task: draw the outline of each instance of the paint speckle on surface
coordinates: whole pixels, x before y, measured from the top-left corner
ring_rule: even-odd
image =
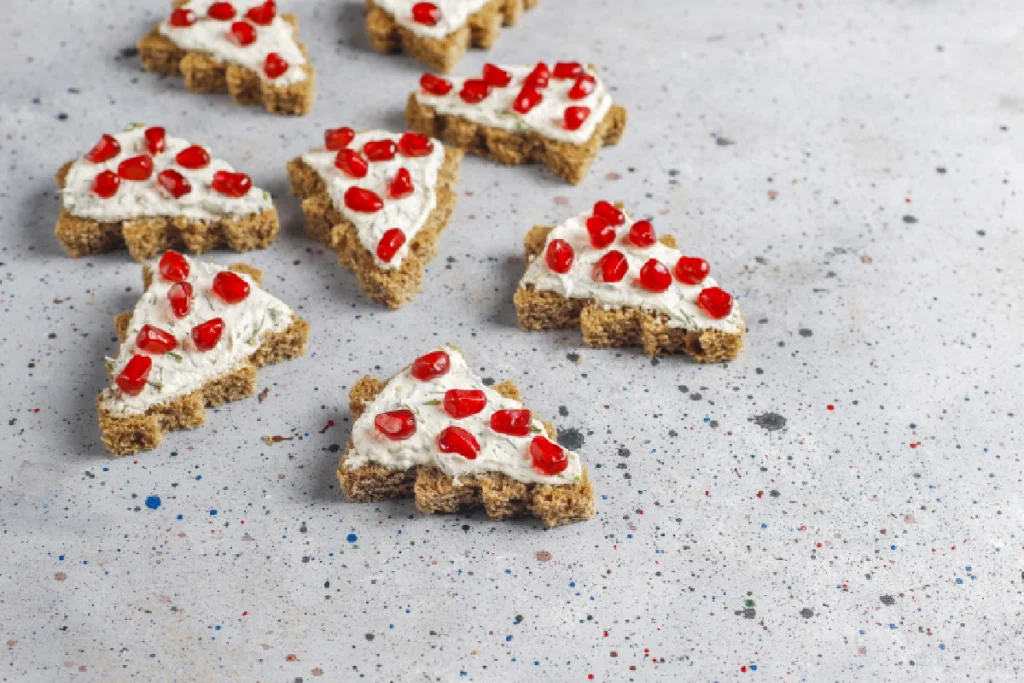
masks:
[[[145,501],[146,507],[152,510],[158,509],[161,505],[161,497],[154,495],[147,497]]]
[[[575,428],[557,428],[557,440],[563,447],[573,451],[578,451],[583,448],[585,441],[585,437],[579,429]]]
[[[536,551],[536,559],[540,562],[549,562],[552,558],[552,554],[547,551]]]
[[[785,427],[787,420],[785,417],[773,412],[770,412],[752,417],[750,421],[769,432],[780,430]]]
[[[355,533],[351,533],[346,536],[346,540],[350,543],[354,543],[358,541],[358,537]]]

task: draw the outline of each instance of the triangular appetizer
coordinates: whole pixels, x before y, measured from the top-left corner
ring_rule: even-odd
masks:
[[[419,90],[411,94],[407,103],[406,116],[408,125],[421,133],[439,138],[456,147],[507,165],[515,165],[533,162],[540,163],[571,184],[578,184],[585,178],[602,146],[616,144],[625,130],[627,111],[613,102],[609,91],[594,67],[576,62],[560,62],[551,67],[540,61],[536,64],[516,66],[485,64],[480,75],[464,78],[444,78],[429,74],[422,75]]]
[[[383,53],[403,52],[439,71],[448,72],[455,66],[470,46],[487,49],[491,47],[499,36],[501,25],[510,26],[516,24],[523,11],[536,5],[540,0],[433,0],[429,2],[418,0],[367,0],[367,33],[373,49]]]
[[[340,265],[356,274],[361,288],[372,300],[397,309],[420,290],[426,265],[435,255],[441,233],[447,226],[457,197],[453,188],[458,177],[462,152],[416,132],[399,134],[376,130],[357,132],[345,127],[326,131],[323,146],[291,161],[288,166],[292,192],[301,200],[310,236],[337,251]]]
[[[552,329],[581,326],[585,344],[596,348],[642,344],[647,355],[681,352],[705,363],[735,359],[743,346],[746,329],[742,313],[731,295],[717,285],[707,261],[678,249],[673,236],[657,236],[651,220],[634,220],[618,206],[599,200],[592,211],[577,216],[556,227],[535,227],[526,237],[527,270],[513,298],[522,328],[530,330]]]
[[[133,311],[117,316],[115,326],[122,345],[116,358],[106,360],[111,383],[98,397],[99,421],[104,443],[113,455],[120,456],[158,447],[166,431],[193,428],[205,422],[205,406],[215,406],[256,394],[257,367],[304,355],[309,327],[291,308],[261,288],[262,272],[243,263],[225,267],[192,259],[170,250],[156,262],[143,265],[145,292]]]
[[[253,185],[249,176],[233,169],[227,162],[213,157],[207,148],[168,134],[163,127],[134,126],[116,135],[103,135],[84,156],[63,166],[56,177],[62,196],[61,214],[56,226],[57,237],[73,258],[127,247],[134,259],[143,261],[174,247],[200,253],[224,244],[240,252],[267,247],[276,239],[279,228],[278,215],[268,193]]]
[[[514,384],[508,381],[489,387],[471,371],[461,351],[447,345],[424,355],[386,382],[366,375],[350,391],[350,408],[355,419],[351,441],[337,468],[342,491],[355,503],[414,495],[417,507],[424,513],[451,512],[481,505],[494,520],[533,515],[549,527],[588,519],[594,515],[594,493],[588,474],[578,455],[558,445],[553,427],[526,409]]]
[[[307,58],[305,46],[297,42],[298,22],[293,14],[279,14],[274,0],[177,0],[169,16],[137,43],[143,66],[146,70],[173,76],[184,76],[186,86],[190,91],[204,93],[229,93],[239,104],[262,103],[269,112],[279,114],[306,115],[311,109],[315,92],[315,73]]]

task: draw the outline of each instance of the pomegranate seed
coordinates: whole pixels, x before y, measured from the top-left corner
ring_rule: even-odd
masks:
[[[290,64],[276,52],[272,52],[267,55],[264,64],[264,74],[271,79],[275,79],[281,76],[288,71]]]
[[[549,85],[550,71],[545,62],[539,62],[536,66],[526,78],[524,82],[524,86],[529,86],[538,90],[546,88]]]
[[[521,409],[519,410],[500,410],[496,411],[491,415],[490,422],[491,429],[496,432],[512,436],[528,436],[532,430],[532,415],[529,410]]]
[[[144,130],[144,136],[146,140],[147,150],[151,155],[157,155],[165,151],[166,145],[166,136],[164,127],[151,127]]]
[[[568,130],[578,130],[583,124],[589,116],[591,110],[587,107],[581,106],[570,106],[565,109],[563,117],[564,119],[564,127]]]
[[[213,292],[221,299],[229,304],[237,304],[246,299],[250,293],[250,287],[247,281],[236,273],[231,271],[221,271],[213,278],[212,287]]]
[[[553,77],[557,79],[573,79],[579,77],[583,72],[583,68],[579,62],[559,62],[555,64],[553,71]]]
[[[412,17],[415,22],[428,26],[435,26],[440,20],[442,15],[441,11],[435,4],[428,2],[418,2],[412,6]]]
[[[362,178],[366,176],[368,171],[368,162],[357,152],[348,148],[340,150],[336,156],[335,162],[335,166],[351,178]]]
[[[176,199],[180,198],[192,191],[192,187],[189,181],[180,173],[172,169],[166,169],[157,175],[157,183],[166,190]]]
[[[420,80],[420,85],[422,90],[427,93],[438,96],[442,96],[447,94],[453,89],[453,84],[447,80],[429,73],[424,73]]]
[[[451,426],[444,429],[437,437],[437,443],[439,450],[443,453],[455,453],[467,459],[472,460],[476,459],[480,449],[479,443],[471,433],[461,427]]]
[[[407,409],[402,409],[376,415],[374,421],[377,431],[389,439],[395,441],[401,441],[409,438],[416,432],[416,422],[414,413]]]
[[[129,361],[116,379],[116,383],[123,393],[132,396],[140,394],[145,387],[149,376],[152,365],[152,360],[149,356],[135,354]]]
[[[354,130],[348,126],[335,129],[328,129],[325,133],[325,146],[327,150],[334,151],[340,150],[348,146],[354,138],[355,134]]]
[[[197,18],[194,12],[189,9],[179,8],[172,12],[168,21],[169,25],[176,28],[185,28],[191,26],[196,23]]]
[[[386,231],[377,245],[376,252],[379,259],[386,263],[390,263],[399,249],[406,243],[406,237],[403,231],[399,228],[391,228]]]
[[[214,175],[211,184],[211,188],[217,192],[233,198],[240,198],[245,196],[250,190],[252,186],[252,182],[250,177],[243,173],[224,171],[217,171]]]
[[[675,267],[675,276],[681,283],[689,285],[696,285],[701,283],[710,273],[710,266],[706,260],[696,257],[689,257],[683,256],[678,261]]]
[[[111,135],[104,134],[96,144],[85,156],[86,160],[95,163],[102,163],[116,156],[122,151],[119,142]]]
[[[568,93],[569,100],[580,100],[593,93],[596,88],[596,78],[587,74],[582,74],[576,81]]]
[[[486,406],[487,400],[483,390],[468,390],[452,389],[446,391],[443,403],[444,411],[454,419],[461,419],[480,413]]]
[[[211,159],[209,153],[202,147],[197,145],[193,145],[176,154],[175,160],[178,164],[185,168],[194,170],[204,168],[209,165]]]
[[[404,156],[411,157],[421,157],[429,155],[434,149],[433,142],[429,136],[411,131],[407,131],[401,137],[398,144],[399,149]]]
[[[655,259],[649,259],[641,269],[640,273],[639,284],[644,288],[655,293],[660,293],[666,291],[672,283],[672,276],[667,267]]]
[[[629,239],[636,247],[644,248],[652,246],[656,241],[656,237],[652,222],[645,220],[641,220],[632,225],[629,232]]]
[[[496,87],[505,87],[511,82],[512,78],[511,74],[497,66],[489,63],[485,63],[482,74],[483,79],[489,86]]]
[[[190,273],[190,266],[187,259],[177,251],[169,250],[163,254],[158,264],[158,268],[162,279],[169,282],[181,282],[187,279]]]
[[[256,42],[257,36],[256,30],[250,23],[243,21],[237,21],[231,24],[229,32],[225,35],[229,41],[239,46],[245,47]]]
[[[187,282],[178,282],[171,286],[167,295],[172,311],[177,318],[183,318],[190,312],[193,295],[193,289],[191,284]]]
[[[600,282],[613,283],[620,282],[625,276],[628,270],[628,262],[623,254],[616,250],[611,250],[604,255],[594,266],[593,273],[593,279]]]
[[[148,180],[152,175],[154,168],[152,158],[147,155],[141,155],[129,158],[121,162],[118,167],[118,175],[125,180],[140,181]]]
[[[414,188],[411,176],[408,170],[404,168],[400,168],[388,186],[388,193],[391,198],[396,199],[400,199],[413,194]]]
[[[192,342],[199,351],[209,351],[216,347],[223,333],[224,327],[224,322],[220,317],[211,319],[192,328],[191,335]]]
[[[490,88],[483,80],[477,79],[469,79],[464,82],[460,95],[461,99],[469,104],[475,104],[480,102],[488,96],[490,92]]]
[[[213,19],[224,21],[230,20],[234,18],[237,13],[231,3],[227,2],[215,2],[208,8],[208,16]]]
[[[365,213],[374,213],[380,210],[383,206],[383,202],[379,196],[373,191],[353,186],[347,189],[344,196],[344,200],[346,207],[353,211]]]
[[[537,436],[531,442],[529,450],[534,468],[546,475],[551,476],[561,473],[568,467],[568,457],[565,450],[557,444],[542,436]]]
[[[100,173],[95,177],[91,187],[92,191],[97,195],[103,198],[110,198],[116,194],[120,185],[120,179],[117,174],[109,170]]]
[[[593,214],[602,218],[608,223],[613,226],[619,226],[625,223],[625,214],[610,202],[601,200],[594,205]]]
[[[450,369],[450,358],[445,351],[437,350],[424,355],[416,359],[411,366],[410,373],[413,377],[421,381],[427,381],[444,375],[448,373]]]
[[[614,241],[616,236],[615,230],[610,226],[606,220],[601,217],[595,215],[587,219],[586,226],[590,239],[591,245],[596,249],[603,249]]]
[[[543,98],[540,92],[533,87],[529,86],[524,86],[515,99],[513,103],[513,110],[521,114],[526,114],[540,103]]]
[[[273,20],[276,15],[276,3],[272,0],[267,0],[264,4],[251,8],[246,13],[246,17],[251,21],[256,24],[264,26],[269,25]]]
[[[398,148],[393,140],[379,140],[377,141],[371,141],[366,143],[363,148],[363,152],[368,159],[375,162],[392,160],[395,156]]]
[[[155,355],[159,355],[172,351],[178,347],[178,343],[173,335],[159,328],[145,324],[136,337],[136,346],[143,351]]]
[[[563,274],[568,273],[572,265],[574,258],[574,251],[569,243],[561,239],[555,239],[550,242],[547,247],[545,257],[546,263],[550,269],[556,273]]]
[[[726,317],[731,313],[733,305],[733,297],[728,293],[717,287],[712,287],[702,290],[698,297],[697,302],[699,307],[710,317],[714,319],[721,319]]]

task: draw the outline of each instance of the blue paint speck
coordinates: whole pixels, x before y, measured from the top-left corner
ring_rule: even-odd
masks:
[[[216,516],[218,513],[219,512],[215,509],[211,509],[209,513],[211,517],[212,516]]]
[[[153,496],[147,497],[145,504],[147,508],[154,510],[158,509],[161,505],[161,500],[159,496]]]
[[[355,533],[351,533],[347,535],[346,540],[351,543],[355,543],[358,539],[358,537]]]

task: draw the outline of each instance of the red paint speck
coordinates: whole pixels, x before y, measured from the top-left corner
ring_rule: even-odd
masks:
[[[831,404],[829,404],[825,407],[827,407],[827,410],[832,411],[835,409],[835,406]]]
[[[744,665],[745,666],[741,666],[740,669],[741,672],[745,672],[747,671],[747,667]]]
[[[588,674],[588,680],[594,680],[595,677],[594,674]]]
[[[762,499],[763,497],[763,491],[758,491],[756,495],[756,496],[758,499]]]
[[[920,443],[922,442],[913,442],[915,443],[910,443],[909,445],[911,449],[915,449],[922,444]]]

